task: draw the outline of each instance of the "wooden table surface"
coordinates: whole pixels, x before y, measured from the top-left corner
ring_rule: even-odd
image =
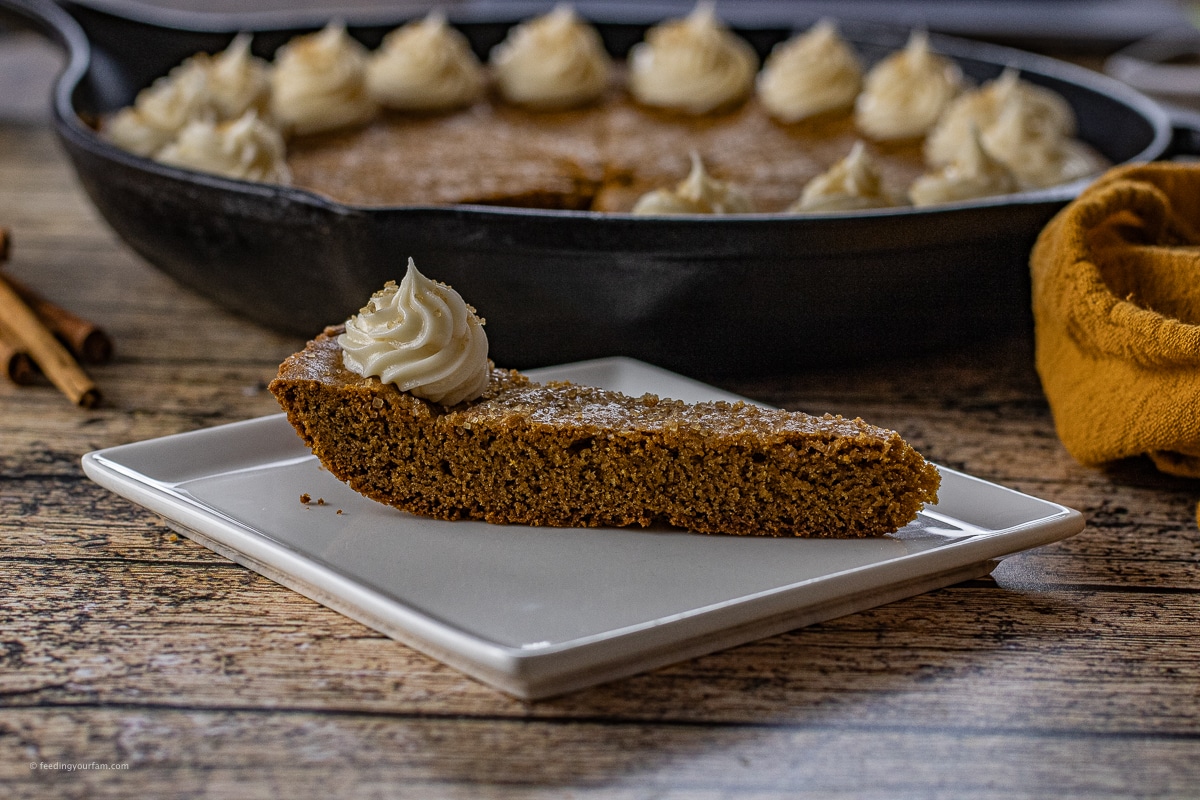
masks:
[[[541,703],[516,701],[172,533],[160,518],[85,479],[79,457],[93,449],[275,413],[277,406],[265,388],[279,361],[303,343],[232,317],[145,265],[102,223],[80,190],[44,122],[0,122],[0,222],[15,232],[10,273],[57,302],[102,324],[117,343],[114,362],[90,369],[106,398],[94,411],[74,408],[50,386],[0,386],[0,797],[308,797],[353,797],[740,798],[851,797],[1009,798],[1200,797],[1200,538],[1193,515],[1200,485],[1162,477],[1140,461],[1104,473],[1074,464],[1058,441],[1032,365],[1030,335],[925,357],[728,384],[727,388],[782,406],[855,415],[898,430],[934,461],[1083,511],[1088,528],[1072,539],[1006,560],[989,579],[977,580]]]

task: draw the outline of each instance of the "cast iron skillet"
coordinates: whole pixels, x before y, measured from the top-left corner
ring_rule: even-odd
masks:
[[[492,355],[498,364],[522,368],[621,353],[705,378],[765,373],[929,349],[1029,326],[1028,253],[1041,227],[1087,182],[934,209],[901,209],[812,218],[771,216],[647,219],[620,215],[475,207],[366,208],[342,205],[304,191],[248,183],[175,169],[124,153],[103,141],[82,121],[129,103],[139,89],[194,52],[224,48],[238,22],[199,31],[65,3],[68,13],[44,0],[0,0],[0,9],[41,29],[65,47],[70,60],[53,93],[55,127],[87,193],[116,232],[151,264],[227,308],[280,331],[308,336],[356,311],[386,280],[400,278],[409,255],[429,275],[452,284],[486,316]],[[1057,61],[997,46],[933,36],[934,48],[956,59],[975,82],[993,78],[1008,64],[1020,68],[1024,77],[1062,93],[1078,114],[1081,136],[1115,163],[1165,158],[1186,138],[1151,100],[1107,78]],[[904,46],[908,31],[845,24],[841,30],[869,62]],[[454,19],[482,56],[531,8],[503,21]],[[654,20],[601,22],[597,25],[615,56],[622,56]],[[293,34],[321,26],[325,20],[308,19],[290,28],[257,29],[254,50],[267,57]],[[372,48],[400,19],[349,26],[352,33]],[[764,53],[790,32],[746,26],[740,31]]]

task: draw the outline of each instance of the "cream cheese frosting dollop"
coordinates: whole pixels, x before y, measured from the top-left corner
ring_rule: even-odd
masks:
[[[1026,92],[1013,94],[1003,106],[995,122],[982,132],[981,139],[985,148],[1008,166],[1025,188],[1044,188],[1086,176],[1102,169],[1106,164],[1096,153],[1072,137],[1074,118],[1066,116],[1071,110],[1049,101],[1044,90],[1042,95]]]
[[[410,257],[405,277],[398,286],[392,280],[372,296],[368,304],[346,322],[345,332],[337,337],[346,369],[364,376],[374,376],[418,397],[448,406],[475,399],[483,394],[489,384],[490,372],[487,338],[482,326],[484,322],[456,291],[445,284],[431,280],[420,273]]]
[[[285,143],[280,133],[272,126],[259,119],[255,111],[250,110],[237,120],[218,122],[211,120],[196,120],[186,125],[175,140],[166,146],[155,156],[156,160],[168,164],[239,179],[280,184],[289,184],[291,177],[285,158]]]
[[[692,166],[688,177],[673,189],[658,189],[644,195],[633,205],[632,214],[641,216],[693,214],[711,214],[716,215],[754,212],[753,203],[745,192],[733,184],[715,179],[708,174],[698,153],[693,151],[691,155]]]
[[[138,155],[151,156],[172,140],[190,121],[213,117],[213,111],[208,98],[209,79],[206,60],[192,56],[137,94],[133,105],[120,110],[106,122],[103,132],[105,137],[121,148]]]
[[[933,127],[943,111],[960,91],[964,82],[961,70],[954,62],[931,51],[924,31],[913,31],[904,49],[888,56],[869,70],[855,105],[855,119],[860,131],[877,140],[894,140],[921,137]]]
[[[679,110],[694,114],[708,113],[741,101],[752,91],[758,66],[758,57],[748,43],[732,32],[717,20],[712,2],[700,2],[686,18],[664,22],[649,30],[644,41],[635,45],[629,53],[630,89],[635,98],[645,105]]]
[[[279,49],[271,76],[272,95],[271,106],[272,115],[289,133],[309,134],[362,124],[372,119],[378,107],[366,91],[366,66],[368,55],[366,48],[349,36],[342,23],[332,22],[321,31],[296,37]]]
[[[1010,117],[1015,115],[1029,132],[1037,137],[1055,140],[1074,135],[1076,122],[1072,109],[1061,96],[1054,92],[1021,79],[1018,70],[1009,67],[997,78],[976,89],[964,92],[949,105],[927,137],[925,144],[925,158],[933,166],[942,166],[953,162],[970,144],[970,129],[973,124],[978,129],[987,148],[994,129],[1004,112],[1012,105],[1019,109],[1011,113],[1006,125],[1016,121]]]
[[[866,151],[863,142],[857,141],[848,155],[824,173],[814,178],[806,184],[799,199],[786,210],[793,213],[813,213],[847,211],[888,207],[897,205],[884,189],[882,179],[874,162]]]
[[[551,109],[577,107],[598,99],[608,86],[611,63],[598,32],[577,16],[570,4],[560,3],[550,12],[512,28],[506,39],[492,50],[490,60],[499,90],[509,102],[529,107]]]
[[[268,114],[270,94],[270,68],[267,62],[251,54],[252,35],[240,32],[227,48],[213,57],[208,66],[208,97],[218,119],[227,120],[237,119],[250,110],[255,111],[260,118]]]
[[[449,25],[444,14],[434,9],[424,18],[407,24],[388,33],[379,48],[371,55],[367,66],[366,81],[368,92],[374,100],[384,106],[398,110],[431,111],[447,110],[470,105],[482,95],[485,85],[483,68],[464,35]]]
[[[971,144],[955,162],[937,171],[917,178],[909,189],[909,196],[914,206],[926,206],[968,200],[1014,192],[1019,188],[1016,178],[1007,166],[986,152],[981,142],[978,129],[972,127]]]
[[[828,111],[852,107],[862,87],[863,67],[857,55],[839,34],[835,23],[830,20],[822,20],[806,32],[776,46],[768,57],[757,79],[758,98],[771,115],[785,122],[793,122]]]
[[[103,132],[108,139],[124,149],[139,155],[152,156],[169,143],[190,123],[198,120],[219,121],[236,119],[252,108],[261,115],[266,110],[269,96],[268,68],[266,62],[250,55],[251,36],[243,33],[236,36],[227,48],[214,56],[202,52],[190,57],[138,94],[132,106],[123,109],[106,121]]]

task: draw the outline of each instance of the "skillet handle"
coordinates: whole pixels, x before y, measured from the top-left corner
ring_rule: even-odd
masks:
[[[1161,104],[1167,115],[1173,131],[1173,137],[1162,157],[1166,161],[1175,158],[1193,160],[1200,155],[1200,111],[1173,105]]]
[[[87,42],[86,37],[76,21],[70,15],[51,0],[0,0],[0,21],[14,26],[18,29],[29,29],[39,33],[67,51],[80,42],[86,50]]]
[[[66,63],[55,84],[53,105],[57,110],[71,108],[70,95],[86,72],[90,58],[90,45],[86,34],[73,17],[51,0],[0,0],[0,22],[13,25],[18,29],[28,29],[40,34],[59,47],[66,57]]]

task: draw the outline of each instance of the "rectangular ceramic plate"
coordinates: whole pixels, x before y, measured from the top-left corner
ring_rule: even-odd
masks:
[[[533,699],[566,692],[984,575],[1006,556],[1073,535],[1084,527],[1079,512],[943,468],[940,502],[892,537],[862,540],[819,540],[708,536],[667,529],[554,529],[431,520],[410,515],[361,497],[323,470],[282,414],[95,451],[82,458],[86,474],[101,485],[157,513],[179,532],[247,567],[517,697]],[[530,371],[538,379],[567,379],[636,395],[650,392],[687,401],[739,398],[638,361],[616,358]]]

